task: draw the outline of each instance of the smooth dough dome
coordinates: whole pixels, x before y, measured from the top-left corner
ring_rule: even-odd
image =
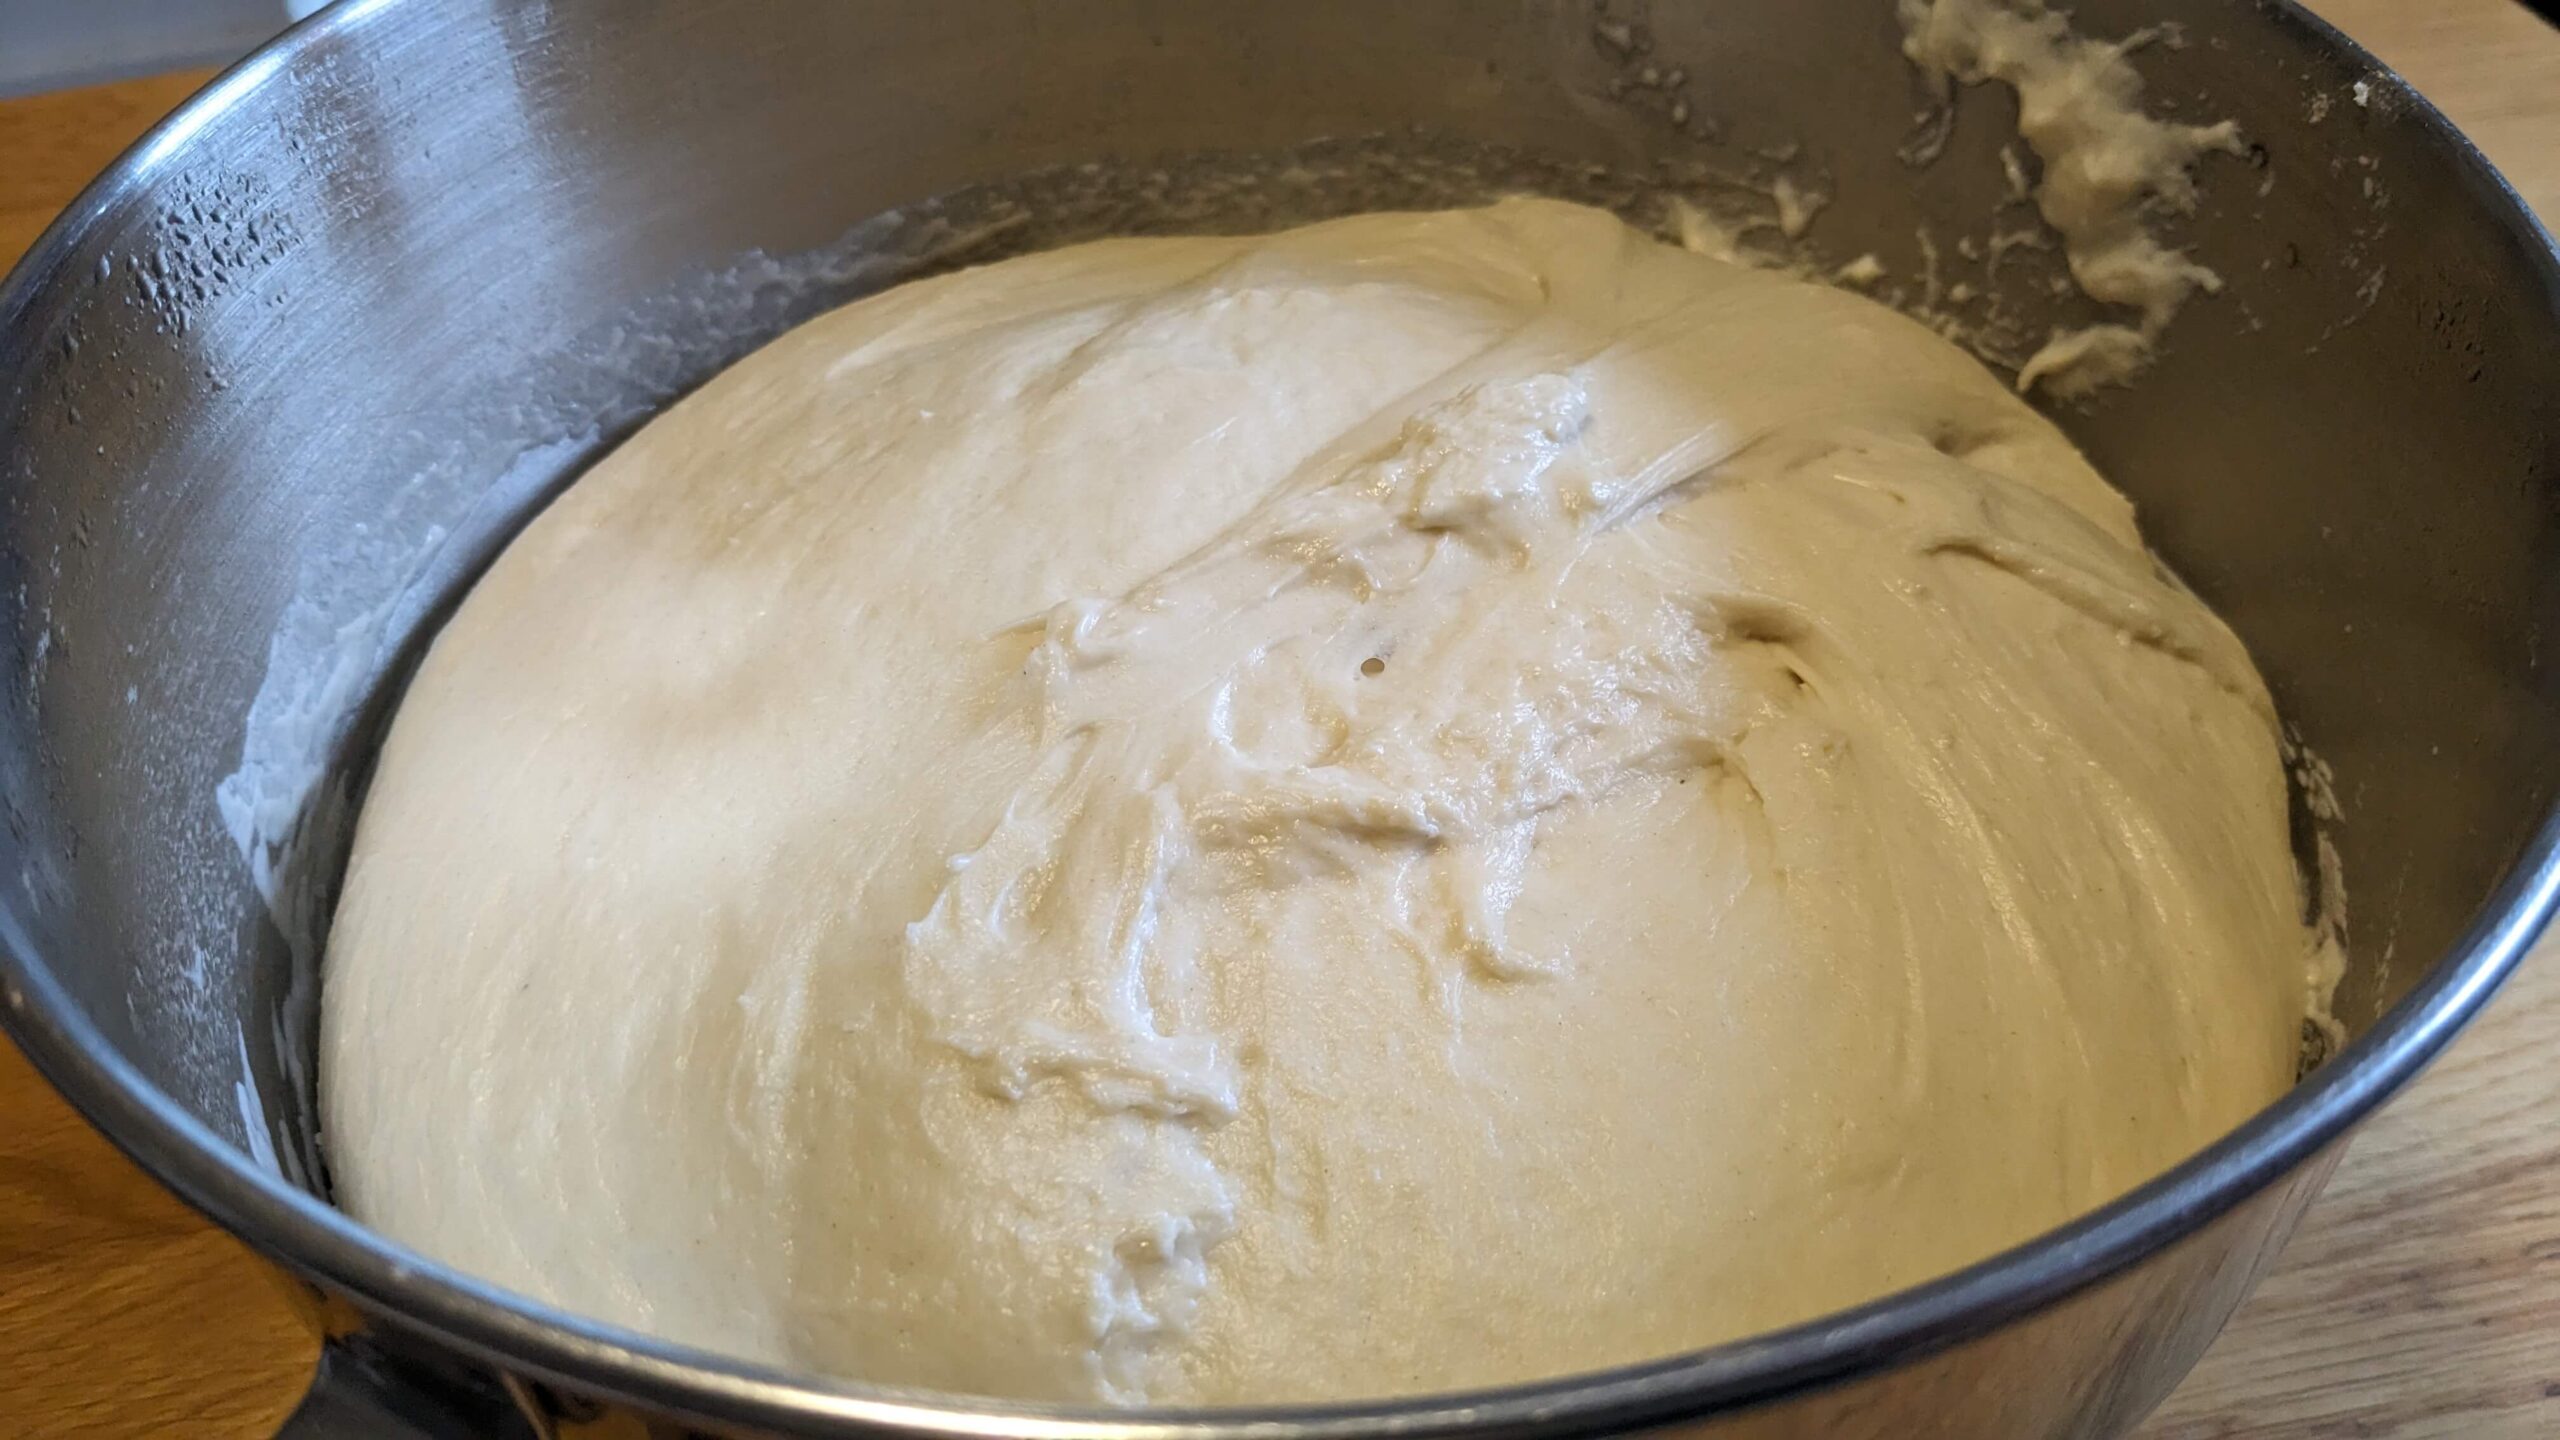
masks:
[[[2053,429],[1947,342],[1869,300],[1660,246],[1596,210],[1522,199],[1466,212],[1367,215],[1260,238],[1113,239],[910,284],[817,318],[726,371],[598,463],[511,544],[439,637],[397,715],[364,811],[325,969],[322,1104],[338,1199],[361,1220],[446,1262],[550,1302],[687,1343],[870,1381],[1042,1399],[1178,1404],[1364,1397],[1502,1383],[1679,1351],[1802,1319],[1961,1267],[2108,1200],[2221,1135],[2291,1083],[2304,1011],[2304,936],[2272,706],[2241,645],[2143,550],[2128,506]]]

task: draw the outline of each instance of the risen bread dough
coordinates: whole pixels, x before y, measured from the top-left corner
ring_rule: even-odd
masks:
[[[2305,1003],[2297,893],[2270,701],[2235,637],[2145,555],[2124,500],[1989,374],[1931,333],[1866,300],[1655,245],[1594,210],[1521,200],[1474,212],[1363,217],[1259,239],[1112,240],[909,285],[818,319],[740,363],[627,442],[530,525],[446,627],[399,713],[365,811],[326,970],[323,1102],[338,1196],[360,1218],[448,1262],[551,1301],[683,1341],[866,1379],[1009,1395],[1167,1403],[1361,1396],[1503,1382],[1665,1353],[1808,1317],[1968,1263],[2120,1194],[2231,1127],[2290,1083]]]

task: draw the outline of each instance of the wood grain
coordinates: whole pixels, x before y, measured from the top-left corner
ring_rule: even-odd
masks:
[[[2443,1062],[2365,1131],[2280,1266],[2188,1383],[2142,1432],[2147,1440],[2560,1436],[2560,1046],[2560,960],[2546,946]],[[0,1437],[263,1436],[293,1404],[315,1349],[262,1264],[140,1175],[53,1096],[14,1051],[0,1045]],[[2319,0],[2317,7],[2443,105],[2546,215],[2560,216],[2560,37],[2507,0]],[[205,77],[199,72],[0,103],[0,265],[12,260],[91,175]]]
[[[141,133],[210,78],[211,71],[190,71],[0,103],[0,265],[12,264],[88,181]]]
[[[47,1089],[13,1048],[0,1043],[0,1436],[266,1436],[291,1407],[317,1349],[266,1266],[139,1173]]]

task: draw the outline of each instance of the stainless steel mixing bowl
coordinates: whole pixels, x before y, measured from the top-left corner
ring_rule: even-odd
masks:
[[[1829,259],[1875,250],[1906,278],[1906,304],[1958,303],[1924,279],[1923,227],[1951,280],[2000,204],[2006,96],[1970,93],[1934,166],[1899,158],[1923,103],[1885,0],[944,0],[356,1],[247,61],[153,133],[74,205],[0,291],[0,602],[15,663],[0,701],[0,941],[6,1023],[43,1071],[108,1135],[179,1193],[307,1283],[333,1339],[301,1433],[580,1433],[640,1414],[719,1433],[1298,1436],[1585,1433],[1678,1422],[1721,1435],[2036,1436],[2116,1433],[2172,1387],[2274,1255],[2360,1118],[2426,1063],[2514,965],[2552,906],[2560,724],[2544,629],[2560,612],[2560,278],[2550,241],[2469,145],[2365,56],[2285,3],[2083,3],[2081,25],[2108,34],[2167,16],[2185,39],[2143,57],[2163,105],[2241,122],[2254,154],[2207,166],[2205,208],[2183,233],[2232,283],[2181,318],[2154,373],[2061,418],[2141,506],[2158,547],[2247,638],[2291,721],[2332,771],[2354,934],[2341,1008],[2353,1041],[2242,1132],[2097,1215],[1947,1279],[1779,1335],[1513,1390],[1340,1408],[1185,1414],[1030,1409],[779,1373],[603,1327],[496,1291],[370,1234],[327,1205],[311,1118],[312,960],[371,738],[424,634],[513,523],[580,462],[727,359],[819,308],[923,268],[1118,228],[1268,223],[1293,211],[1406,201],[1499,178],[1631,203],[1665,185],[1748,193],[1781,168],[1836,196],[1809,239]],[[2019,252],[2009,288],[2038,304],[2052,257]],[[1297,151],[1295,166],[1183,158]]]

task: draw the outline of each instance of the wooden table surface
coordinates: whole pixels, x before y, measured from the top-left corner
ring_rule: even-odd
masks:
[[[2142,1433],[2149,1440],[2208,1440],[2212,1437],[2560,1437],[2560,962],[2546,945],[2445,1059],[2364,1131],[2279,1267],[2186,1384]],[[263,1436],[293,1404],[315,1352],[276,1283],[243,1250],[146,1180],[52,1096],[12,1048],[0,1044],[0,1440],[85,1436]],[[2560,216],[2560,37],[2505,0],[2316,0],[2315,5],[2449,111],[2545,215]],[[91,175],[206,77],[190,73],[0,104],[0,266],[12,261]]]

